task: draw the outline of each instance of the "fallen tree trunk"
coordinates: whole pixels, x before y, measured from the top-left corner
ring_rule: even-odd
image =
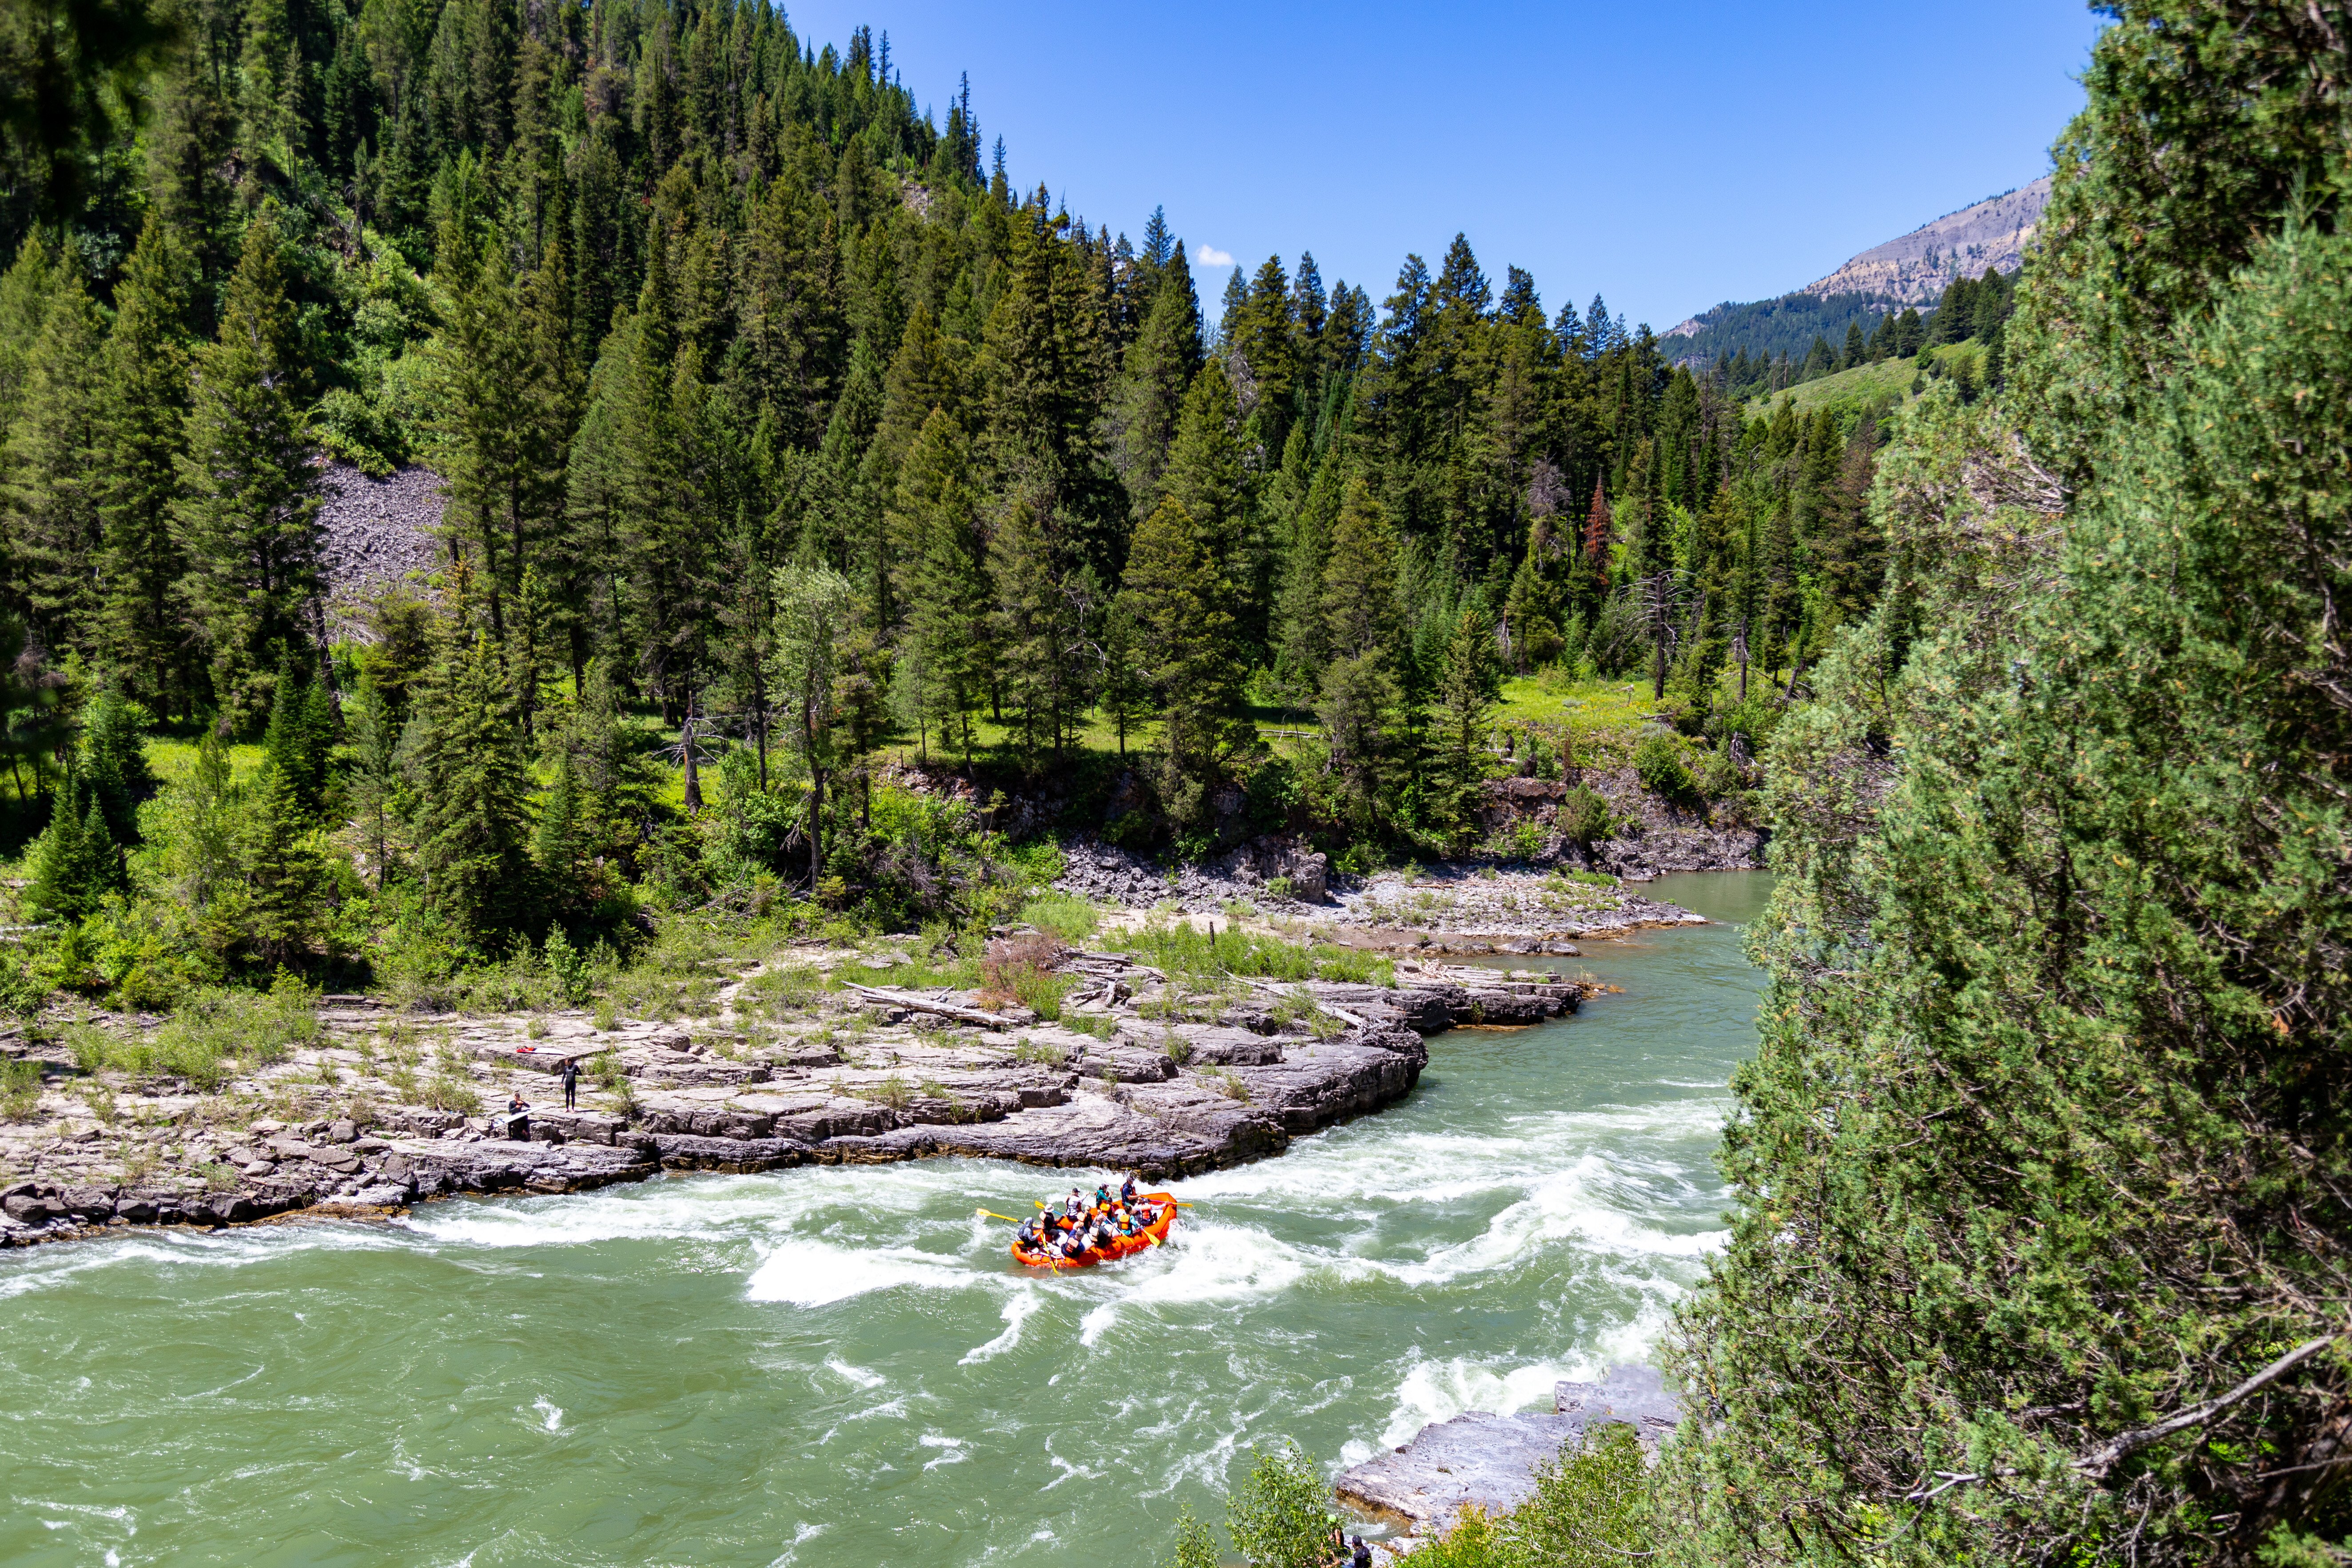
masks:
[[[906,1008],[981,1025],[996,1029],[1013,1029],[1022,1026],[1013,1020],[977,1009],[850,983],[843,982],[845,989],[866,997]]]

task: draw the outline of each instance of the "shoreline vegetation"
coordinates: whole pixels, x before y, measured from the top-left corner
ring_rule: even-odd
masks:
[[[267,1184],[347,1204],[401,1186],[565,1186],[696,1163],[975,1150],[1184,1167],[1248,1155],[1410,1089],[1426,1026],[1565,1002],[1540,980],[1476,984],[1396,931],[1454,922],[1465,945],[1573,945],[1593,879],[1770,859],[1776,890],[1748,939],[1769,984],[1723,1142],[1729,1232],[1661,1352],[1689,1407],[1654,1468],[1569,1455],[1560,1524],[1464,1525],[1425,1549],[1460,1568],[1655,1557],[1657,1568],[2011,1562],[2326,1568],[2352,1557],[2352,236],[2340,5],[2117,0],[2097,38],[2024,265],[1780,361],[1669,365],[1654,333],[1452,242],[1373,295],[1282,256],[1237,269],[1211,313],[1163,212],[1130,238],[1018,184],[964,86],[934,117],[867,28],[819,51],[771,5],[211,6],[127,0],[119,26],[61,14],[0,42],[0,847],[23,850],[0,914],[0,1009],[17,1020],[0,1110],[89,1112],[35,1153],[87,1182],[9,1186],[10,1228],[100,1211],[158,1182],[216,1219]],[[553,1058],[577,1039],[604,1099],[551,1145],[481,1138],[486,1061]],[[1239,1493],[1228,1531],[1254,1568],[1315,1561],[1275,1520],[1307,1495],[1279,1464]],[[396,541],[325,522],[331,463],[442,505]],[[1336,895],[1361,947],[1247,924]],[[1165,902],[1160,924],[1096,932],[1094,905]],[[166,1079],[227,1120],[146,1118]],[[332,602],[362,557],[420,563]]]
[[[627,971],[568,974],[543,964],[515,965],[454,1010],[416,1010],[379,996],[320,995],[287,973],[265,994],[216,991],[166,1016],[55,1012],[4,1043],[9,1098],[0,1104],[0,1246],[108,1234],[138,1223],[232,1224],[289,1215],[364,1215],[458,1192],[572,1191],[670,1172],[877,1163],[953,1153],[1137,1170],[1160,1180],[1280,1152],[1295,1136],[1402,1099],[1427,1060],[1421,1037],[1459,1026],[1521,1026],[1573,1010],[1593,985],[1545,972],[1446,965],[1443,930],[1385,951],[1349,943],[1349,931],[1234,902],[1218,914],[1109,910],[1047,889],[1010,926],[964,945],[910,933],[856,942],[796,935],[789,919],[678,933]],[[1595,879],[1577,906],[1583,936],[1698,919]],[[506,1137],[504,1110],[516,1094],[530,1104],[527,1141]],[[580,1068],[578,1108],[563,1110],[558,1075],[567,1060]]]

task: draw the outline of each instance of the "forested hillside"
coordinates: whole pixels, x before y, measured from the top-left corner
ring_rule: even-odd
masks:
[[[1017,187],[962,87],[939,123],[866,33],[819,50],[766,5],[260,5],[161,11],[121,49],[53,35],[83,113],[12,121],[0,347],[16,793],[56,823],[32,851],[29,914],[86,930],[42,973],[105,992],[184,946],[198,975],[366,955],[426,930],[450,963],[549,933],[611,937],[640,895],[691,901],[767,879],[880,921],[952,916],[976,877],[873,781],[881,747],[950,759],[990,788],[1080,781],[1066,830],[1192,853],[1277,826],[1371,860],[1474,848],[1484,778],[1554,747],[1499,758],[1488,719],[1514,672],[1640,680],[1684,736],[1649,760],[1661,788],[1737,794],[1802,667],[1876,602],[1888,561],[1866,512],[1877,417],[1743,418],[1722,378],[1675,369],[1601,304],[1549,310],[1523,269],[1490,276],[1461,238],[1381,290],[1323,280],[1310,255],[1240,271],[1205,320],[1181,240],[1155,212],[1133,240]],[[378,472],[421,462],[446,483],[442,571],[373,604],[359,641],[329,647],[317,516],[329,458]],[[176,737],[160,801],[137,737],[155,724]],[[1611,830],[1605,816],[1539,837],[1549,853]],[[19,38],[17,86],[37,99],[39,39]]]

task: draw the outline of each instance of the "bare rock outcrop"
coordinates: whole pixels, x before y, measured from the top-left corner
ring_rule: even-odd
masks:
[[[1507,1512],[1533,1494],[1537,1468],[1560,1459],[1564,1446],[1581,1442],[1588,1431],[1611,1422],[1633,1426],[1645,1448],[1652,1449],[1679,1421],[1680,1403],[1654,1369],[1637,1365],[1612,1366],[1600,1384],[1563,1382],[1557,1385],[1554,1412],[1500,1415],[1475,1411],[1424,1426],[1411,1442],[1342,1472],[1335,1485],[1336,1497],[1349,1506],[1417,1533],[1447,1527],[1464,1508],[1479,1508],[1493,1515]]]
[[[447,562],[437,534],[445,504],[441,476],[417,465],[399,468],[382,479],[373,479],[349,463],[332,462],[321,476],[324,501],[320,513],[321,569],[327,584],[327,606],[332,637],[367,639],[370,635],[359,614],[362,605],[390,587],[405,583],[418,588]]]

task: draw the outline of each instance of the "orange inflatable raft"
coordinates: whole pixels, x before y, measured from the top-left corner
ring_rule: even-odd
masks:
[[[1163,1192],[1139,1194],[1137,1207],[1154,1215],[1137,1236],[1114,1241],[1108,1247],[1091,1247],[1073,1258],[1025,1247],[1018,1239],[1012,1246],[1012,1257],[1027,1267],[1058,1268],[1088,1267],[1143,1251],[1164,1241],[1177,1214],[1178,1205],[1171,1194]]]

